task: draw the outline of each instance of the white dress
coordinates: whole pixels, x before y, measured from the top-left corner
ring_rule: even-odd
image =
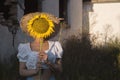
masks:
[[[36,69],[36,64],[38,60],[38,53],[40,53],[36,51],[32,51],[30,47],[30,43],[20,43],[18,47],[18,52],[17,57],[19,60],[19,62],[25,62],[26,64],[27,69]],[[57,57],[58,58],[62,58],[63,50],[61,44],[57,41],[53,42],[55,41],[48,41],[49,45],[49,49],[44,52],[48,55],[48,60],[52,63],[54,64]],[[44,63],[42,66],[43,69],[48,69],[48,68]]]

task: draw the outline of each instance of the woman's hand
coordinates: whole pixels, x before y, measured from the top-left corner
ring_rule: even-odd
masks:
[[[54,22],[54,23],[59,24],[61,20],[64,20],[64,18],[59,18],[53,15],[49,14],[48,14],[50,19]]]
[[[41,69],[41,62],[39,60],[36,65],[36,69],[39,70]]]
[[[39,54],[40,62],[42,62],[47,61],[48,55],[44,52],[40,52]]]
[[[57,24],[59,24],[61,20],[64,20],[64,18],[60,18],[56,17],[56,20],[54,22]]]
[[[41,66],[40,64],[38,65],[37,63],[36,67],[37,65],[36,69],[26,69],[26,63],[24,62],[20,62],[19,66],[20,64],[19,71],[20,75],[23,76],[32,76],[38,74],[39,71]]]

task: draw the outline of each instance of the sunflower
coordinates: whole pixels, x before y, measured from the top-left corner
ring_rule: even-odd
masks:
[[[34,38],[45,38],[51,35],[54,31],[54,24],[52,20],[48,18],[50,17],[46,14],[44,13],[41,14],[38,14],[34,16],[33,17],[33,18],[28,21],[27,26],[27,30],[30,36],[32,36]]]

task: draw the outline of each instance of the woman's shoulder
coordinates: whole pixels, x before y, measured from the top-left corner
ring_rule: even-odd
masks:
[[[59,41],[49,41],[50,45],[54,45],[53,46],[58,48],[63,46],[61,44]]]
[[[59,41],[54,41],[50,40],[49,43],[61,44],[60,43]]]
[[[19,43],[18,47],[19,51],[20,49],[24,49],[28,48],[28,44],[30,43]]]
[[[19,46],[25,46],[29,44],[30,43],[19,43],[18,47]]]
[[[28,51],[29,50],[28,47],[28,43],[20,43],[18,47],[18,52],[17,56],[20,62],[26,62],[27,61]]]
[[[58,46],[59,44],[61,47],[61,43],[58,41],[48,41],[50,45]]]

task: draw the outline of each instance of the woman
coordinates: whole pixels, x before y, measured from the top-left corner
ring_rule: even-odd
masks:
[[[27,80],[55,80],[54,75],[55,72],[61,72],[61,61],[63,50],[61,44],[57,41],[50,41],[45,39],[50,36],[54,31],[54,23],[58,24],[62,19],[60,18],[58,18],[50,14],[46,13],[34,12],[36,13],[30,13],[22,17],[20,25],[21,25],[21,29],[30,36],[33,37],[34,41],[32,42],[24,43],[20,43],[18,47],[18,54],[17,56],[19,60],[19,71],[21,76],[26,76],[27,78]]]

